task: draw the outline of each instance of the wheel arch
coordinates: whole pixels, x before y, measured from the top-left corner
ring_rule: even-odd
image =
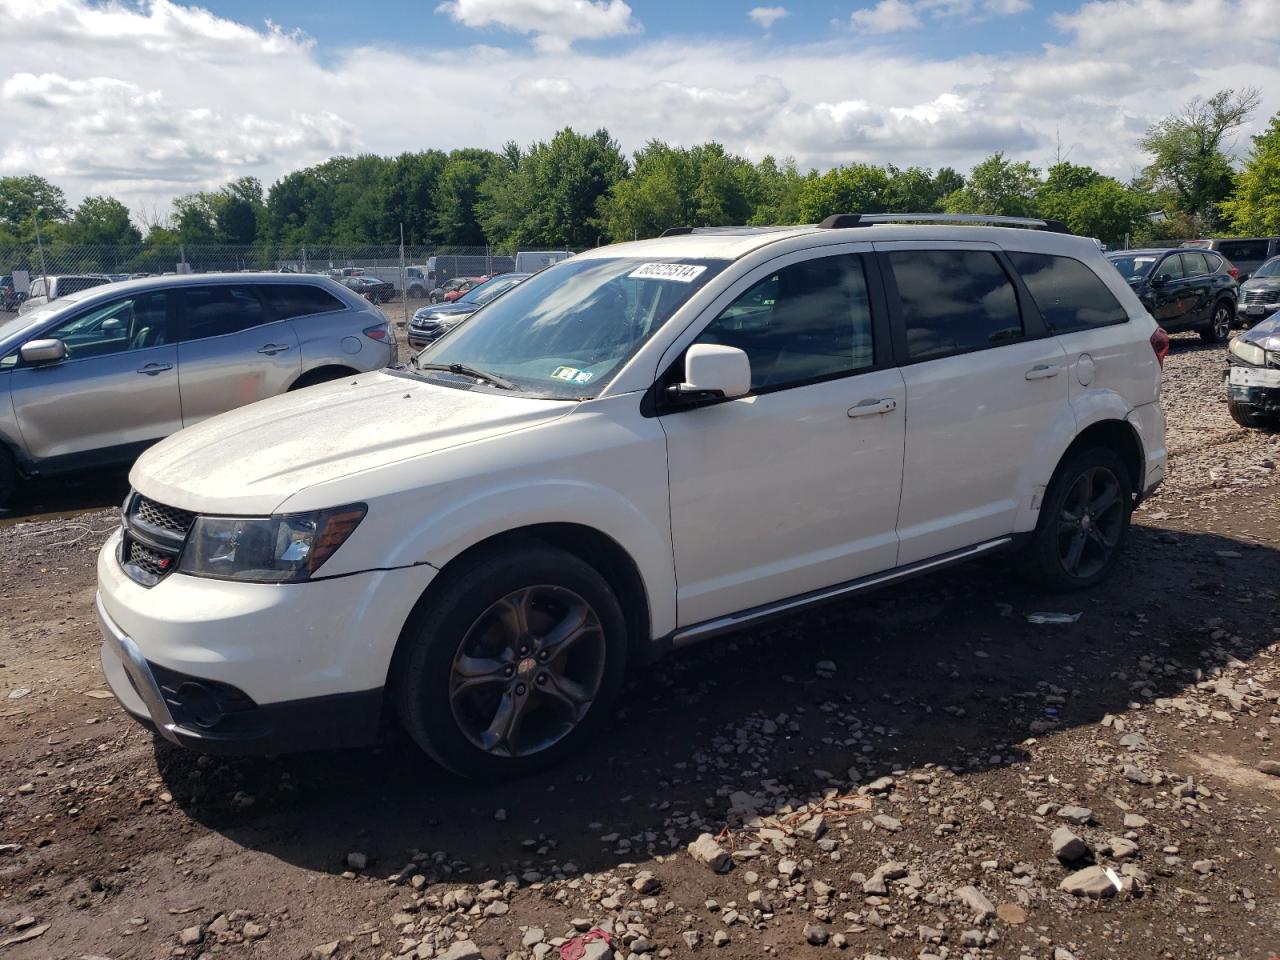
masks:
[[[339,364],[322,364],[302,372],[289,386],[288,390],[299,389],[347,376],[357,375],[360,371],[354,368]]]
[[[436,595],[449,583],[455,573],[485,555],[524,543],[533,542],[555,547],[571,554],[596,569],[604,578],[619,600],[627,626],[628,657],[634,662],[645,662],[652,659],[657,651],[652,641],[652,615],[644,582],[639,567],[629,552],[611,536],[591,526],[570,522],[543,522],[512,528],[479,540],[452,557],[431,580],[413,607],[402,628],[388,666],[387,687],[393,683],[405,650],[411,627]]]

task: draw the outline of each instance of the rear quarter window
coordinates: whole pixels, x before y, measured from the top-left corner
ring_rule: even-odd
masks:
[[[1128,320],[1127,313],[1101,279],[1085,264],[1071,257],[1025,252],[1008,252],[1008,257],[1018,272],[1051,332],[1058,334],[1123,323]]]
[[[277,319],[287,319],[345,309],[345,305],[333,295],[314,285],[308,284],[269,284],[264,286],[264,294],[274,314]]]

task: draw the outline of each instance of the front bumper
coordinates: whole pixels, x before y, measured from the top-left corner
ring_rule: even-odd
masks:
[[[1280,415],[1280,368],[1253,366],[1239,362],[1231,355],[1228,366],[1224,372],[1224,386],[1228,399],[1236,404],[1252,408],[1256,413],[1266,415]],[[1231,372],[1234,369],[1253,372],[1251,379],[1262,380],[1275,380],[1274,385],[1259,382],[1251,383],[1233,383]]]
[[[384,690],[391,660],[403,625],[435,571],[427,565],[359,573],[296,584],[254,584],[204,579],[173,572],[148,588],[127,577],[115,554],[121,537],[117,531],[99,553],[97,611],[103,638],[102,665],[111,689],[129,713],[170,741],[214,753],[271,753],[356,746],[374,741],[379,734]]]
[[[1280,308],[1273,304],[1247,304],[1241,301],[1237,306],[1237,319],[1248,326],[1252,326],[1273,316]]]

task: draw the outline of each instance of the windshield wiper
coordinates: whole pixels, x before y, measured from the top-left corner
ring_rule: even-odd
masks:
[[[416,369],[424,371],[437,370],[467,376],[482,382],[486,382],[501,389],[511,390],[517,388],[516,384],[501,377],[460,363],[445,364],[441,363],[415,363]]]

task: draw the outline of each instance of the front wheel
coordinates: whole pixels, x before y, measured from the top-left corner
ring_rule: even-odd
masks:
[[[1124,464],[1115,452],[1106,448],[1093,448],[1078,452],[1061,465],[1047,488],[1036,530],[1029,550],[1033,574],[1046,586],[1053,590],[1068,591],[1092,587],[1103,580],[1117,561],[1128,529],[1132,507],[1132,481]]]
[[[397,713],[412,739],[438,762],[462,776],[490,779],[518,777],[552,765],[578,749],[607,715],[622,683],[627,651],[625,620],[614,592],[596,570],[573,555],[533,540],[488,552],[447,571],[406,627],[391,681]]]
[[[1199,331],[1202,342],[1211,343],[1226,343],[1229,338],[1235,311],[1227,301],[1220,301],[1214,306],[1209,326],[1204,328]]]
[[[6,448],[0,447],[0,507],[4,507],[12,497],[17,488],[18,476],[16,466],[12,457]]]
[[[1234,421],[1241,426],[1248,428],[1254,428],[1274,430],[1280,428],[1280,418],[1274,415],[1260,414],[1250,405],[1238,403],[1228,398],[1228,411]]]

